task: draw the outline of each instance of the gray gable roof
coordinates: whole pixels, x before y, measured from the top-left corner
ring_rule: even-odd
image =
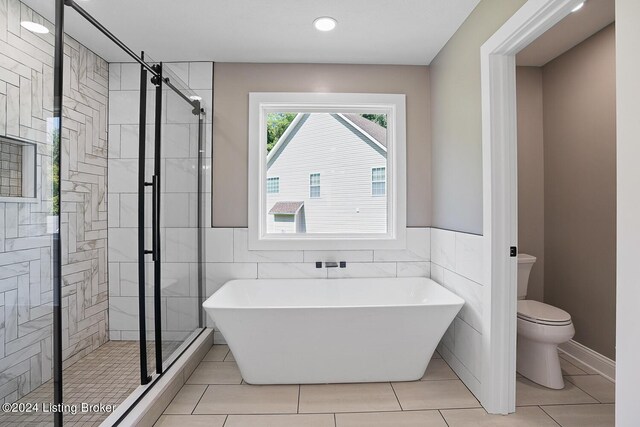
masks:
[[[385,147],[387,147],[387,129],[372,121],[365,118],[358,114],[352,113],[344,113],[343,116],[367,133],[372,137],[379,143]]]
[[[305,202],[299,201],[282,201],[274,204],[274,206],[270,209],[269,214],[285,214],[292,215],[297,213],[302,207]]]
[[[387,129],[355,113],[328,113],[335,119],[349,129],[381,154],[386,157],[387,143]],[[269,168],[277,159],[282,151],[305,123],[311,114],[316,113],[299,113],[287,129],[267,156],[267,168]]]

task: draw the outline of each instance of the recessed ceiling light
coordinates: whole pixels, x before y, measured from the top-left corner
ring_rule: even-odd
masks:
[[[42,25],[31,21],[22,21],[21,24],[22,27],[32,32],[41,34],[45,34],[49,33],[49,29]]]
[[[201,101],[202,99],[202,97],[201,96],[193,95],[194,96],[189,96],[189,100],[190,99],[194,101]]]
[[[576,12],[582,8],[584,6],[585,2],[581,2],[581,3],[575,6],[572,10],[572,12]]]
[[[316,19],[315,19],[313,23],[315,28],[320,31],[326,32],[331,31],[336,27],[337,23],[337,22],[334,18],[328,17],[320,17]]]

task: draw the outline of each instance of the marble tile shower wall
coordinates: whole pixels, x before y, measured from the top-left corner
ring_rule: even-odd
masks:
[[[51,214],[51,198],[48,174],[51,162],[47,125],[52,116],[53,96],[53,34],[40,35],[24,30],[20,25],[20,20],[31,20],[46,25],[53,33],[53,26],[17,0],[0,0],[0,134],[37,143],[37,201],[32,203],[0,202],[0,401],[15,401],[51,378],[52,321],[51,256],[51,241],[47,231],[47,219]],[[62,144],[64,154],[61,175],[62,201],[63,353],[67,366],[107,341],[108,314],[107,285],[107,202],[106,198],[108,73],[108,63],[68,36],[65,40],[65,66]]]
[[[163,297],[162,302],[163,340],[181,340],[198,326],[198,311],[197,202],[197,182],[198,162],[197,120],[185,103],[170,92],[164,90],[163,101],[162,205],[161,212]],[[109,153],[109,298],[110,320],[109,334],[111,340],[135,340],[139,338],[138,325],[137,202],[139,95],[140,66],[132,63],[110,63]],[[202,103],[207,112],[211,112],[213,62],[185,62],[164,64],[191,89],[203,98]],[[151,180],[153,161],[155,86],[148,83],[147,138],[146,165],[147,181]],[[153,329],[153,302],[152,298],[153,270],[149,261],[146,271],[147,318],[148,332]],[[146,202],[147,246],[151,245],[151,194],[147,193]],[[207,147],[211,147],[211,116],[205,116],[205,142]],[[206,180],[204,191],[210,195],[210,180]],[[205,169],[211,161],[206,158]]]
[[[208,228],[205,235],[206,245],[206,297],[210,296],[227,281],[233,279],[278,278],[327,278],[350,277],[430,277],[430,228],[407,228],[407,248],[403,250],[311,251],[307,250],[293,251],[248,251],[248,230],[244,228]],[[347,261],[346,269],[316,269],[315,261]],[[224,343],[224,337],[216,331],[214,337],[215,343]],[[212,320],[207,317],[207,326],[214,327]]]
[[[465,304],[443,337],[438,348],[442,356],[474,394],[479,398],[481,389],[482,339],[483,328],[482,323],[484,282],[483,243],[483,236],[438,229],[431,229],[431,278],[465,300]]]

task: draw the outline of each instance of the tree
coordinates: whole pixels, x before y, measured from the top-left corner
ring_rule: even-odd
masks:
[[[297,115],[296,113],[269,113],[267,116],[267,152],[270,152],[275,145]]]
[[[362,117],[376,123],[385,128],[387,128],[387,118],[385,114],[361,114]]]
[[[58,165],[60,157],[61,143],[60,134],[56,131],[53,136],[52,153],[51,175],[52,197],[51,215],[60,215],[61,207],[59,196],[60,180],[60,170]]]

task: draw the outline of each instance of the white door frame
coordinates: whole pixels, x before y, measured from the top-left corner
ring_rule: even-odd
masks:
[[[504,414],[515,411],[516,312],[517,288],[517,259],[510,256],[510,246],[517,246],[517,133],[515,55],[571,12],[583,0],[529,0],[490,38],[481,47],[482,133],[483,167],[483,217],[484,253],[487,267],[484,303],[484,323],[487,327],[483,334],[482,397],[484,407],[489,413]]]

